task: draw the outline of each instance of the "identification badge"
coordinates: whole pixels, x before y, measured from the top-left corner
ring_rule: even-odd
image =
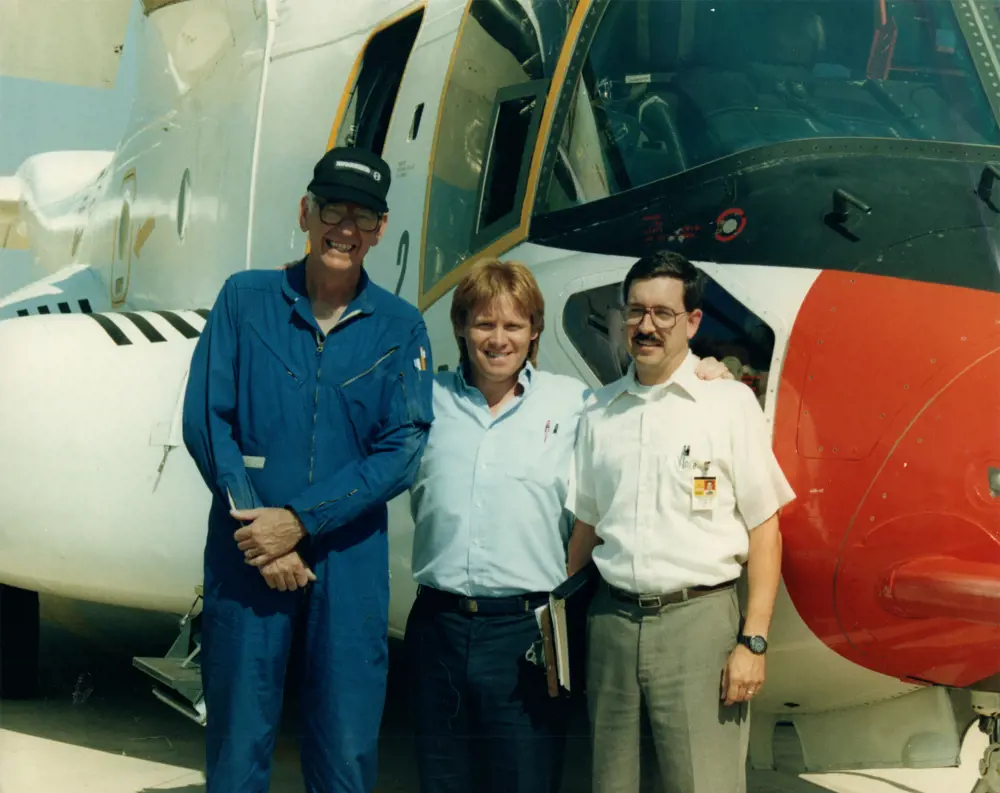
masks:
[[[713,476],[695,476],[692,481],[692,509],[696,511],[699,510],[710,510],[714,507],[717,496],[717,479]]]

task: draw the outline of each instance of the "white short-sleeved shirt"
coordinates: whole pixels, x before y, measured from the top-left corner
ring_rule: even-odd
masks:
[[[583,413],[576,450],[572,509],[578,519],[593,526],[603,543],[594,549],[593,558],[603,578],[618,588],[641,594],[668,593],[685,587],[717,585],[739,577],[749,549],[749,533],[796,497],[774,455],[765,418],[751,389],[733,380],[701,381],[694,372],[697,360],[690,352],[666,384],[644,387],[635,380],[634,367],[621,379],[595,392]],[[714,477],[717,493],[709,510],[692,498],[694,476]]]

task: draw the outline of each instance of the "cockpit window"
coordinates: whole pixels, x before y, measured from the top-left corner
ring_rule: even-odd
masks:
[[[545,176],[535,210],[542,213],[590,203],[740,152],[783,142],[814,138],[900,139],[996,145],[1000,135],[983,80],[992,86],[986,67],[977,68],[951,1],[943,0],[643,0],[621,3],[597,1],[592,10],[589,44],[576,87],[564,111],[551,173]],[[989,24],[999,23],[993,5]]]

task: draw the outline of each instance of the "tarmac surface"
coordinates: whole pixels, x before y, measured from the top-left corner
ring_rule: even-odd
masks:
[[[171,791],[175,793],[204,793],[203,729],[153,698],[148,680],[131,666],[132,655],[164,655],[176,634],[175,617],[42,597],[43,696],[38,700],[0,703],[0,793],[141,793],[145,791]],[[964,742],[962,767],[954,769],[870,771],[832,774],[797,774],[772,771],[750,773],[749,793],[970,793],[975,783],[977,763],[986,744],[985,736],[974,729]],[[401,674],[391,671],[387,706],[383,720],[377,793],[419,793]],[[303,787],[298,768],[295,703],[289,698],[273,764],[271,793],[298,793]],[[588,793],[587,739],[582,725],[579,733],[571,734],[563,793]],[[650,780],[642,793],[657,789]]]

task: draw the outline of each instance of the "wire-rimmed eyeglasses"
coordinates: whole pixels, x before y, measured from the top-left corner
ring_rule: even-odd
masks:
[[[625,323],[629,326],[634,327],[641,324],[645,316],[649,314],[655,327],[661,330],[668,330],[674,327],[679,317],[690,312],[676,312],[669,308],[658,306],[649,307],[637,305],[629,305],[624,308]]]

